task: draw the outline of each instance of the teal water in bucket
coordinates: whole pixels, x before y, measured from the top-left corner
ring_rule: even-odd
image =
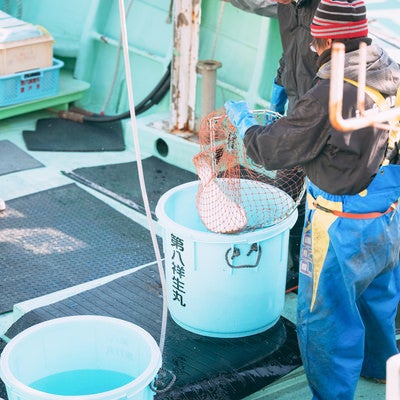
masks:
[[[262,332],[272,327],[278,320],[284,306],[288,253],[289,232],[297,220],[297,209],[293,206],[293,211],[284,219],[275,225],[249,232],[234,234],[219,234],[208,231],[201,221],[196,208],[196,199],[198,182],[194,181],[176,187],[165,193],[160,199],[156,208],[156,213],[159,223],[163,229],[163,244],[165,259],[167,302],[170,315],[178,325],[190,331],[204,336],[229,338],[246,336]],[[276,188],[280,196],[283,192]]]
[[[5,384],[9,400],[62,400],[76,399],[99,400],[129,399],[134,400],[152,400],[155,394],[150,387],[161,366],[161,353],[152,336],[139,326],[116,318],[86,315],[60,318],[44,322],[27,329],[13,338],[6,346],[1,355],[0,364],[0,376]]]
[[[65,396],[80,396],[100,393],[116,389],[133,381],[134,377],[127,374],[109,370],[91,369],[84,370],[80,369],[78,370],[63,372],[44,377],[28,385],[32,388],[46,393],[57,394]]]

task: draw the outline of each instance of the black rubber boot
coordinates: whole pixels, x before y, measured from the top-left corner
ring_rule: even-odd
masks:
[[[300,256],[300,248],[305,215],[305,196],[304,196],[298,207],[298,218],[294,226],[290,231],[289,239],[288,262],[288,266],[286,284],[286,291],[295,291],[297,287],[298,283],[299,266]]]

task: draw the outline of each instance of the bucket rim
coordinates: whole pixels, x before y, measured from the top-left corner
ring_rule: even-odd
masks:
[[[49,326],[60,325],[67,323],[71,321],[76,322],[82,321],[87,322],[91,321],[108,322],[122,326],[127,327],[133,331],[139,333],[151,350],[151,355],[149,364],[143,371],[143,372],[130,382],[115,389],[104,392],[97,393],[83,396],[88,400],[113,400],[119,398],[125,394],[133,395],[145,389],[154,379],[162,364],[162,355],[159,347],[151,334],[141,327],[131,322],[114,317],[91,315],[77,315],[73,316],[59,317],[36,324],[26,329],[18,334],[7,343],[0,356],[0,376],[8,389],[12,390],[20,396],[25,394],[29,395],[31,399],[40,400],[75,400],[82,399],[82,395],[73,395],[73,396],[53,394],[39,391],[30,387],[15,377],[8,365],[8,361],[12,351],[16,345],[28,336]]]
[[[209,243],[211,239],[213,243],[232,243],[233,240],[236,243],[246,243],[264,240],[275,236],[283,232],[292,228],[296,222],[298,215],[297,207],[294,207],[292,211],[282,220],[271,226],[257,229],[253,231],[241,232],[232,234],[226,233],[218,233],[210,231],[201,231],[186,227],[176,222],[167,215],[165,211],[165,204],[175,193],[182,189],[194,187],[199,185],[199,180],[194,180],[174,187],[163,194],[159,199],[156,206],[155,211],[159,224],[167,231],[184,231],[186,235],[192,238],[197,242],[202,242]],[[288,196],[285,192],[281,191]]]

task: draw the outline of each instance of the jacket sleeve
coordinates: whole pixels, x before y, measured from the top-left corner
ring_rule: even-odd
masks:
[[[327,108],[320,104],[320,102],[311,95],[307,94],[299,101],[290,116],[281,118],[266,126],[256,125],[248,129],[244,138],[244,144],[246,148],[247,155],[257,164],[262,165],[268,170],[274,170],[288,168],[299,165],[303,165],[317,157],[321,153],[329,138],[329,117]]]
[[[263,16],[273,18],[277,18],[277,5],[276,1],[268,0],[228,0],[232,5],[242,10]]]

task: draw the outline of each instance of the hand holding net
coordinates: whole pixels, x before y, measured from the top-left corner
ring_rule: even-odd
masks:
[[[200,151],[193,159],[199,178],[199,183],[196,203],[200,218],[205,226],[211,231],[218,233],[234,233],[272,226],[287,218],[295,209],[299,203],[304,192],[304,174],[301,167],[297,167],[275,171],[268,171],[261,167],[256,165],[246,156],[244,144],[223,110],[217,110],[205,117],[202,121],[199,132]],[[261,126],[273,119],[280,116],[274,112],[265,110],[252,112]]]

